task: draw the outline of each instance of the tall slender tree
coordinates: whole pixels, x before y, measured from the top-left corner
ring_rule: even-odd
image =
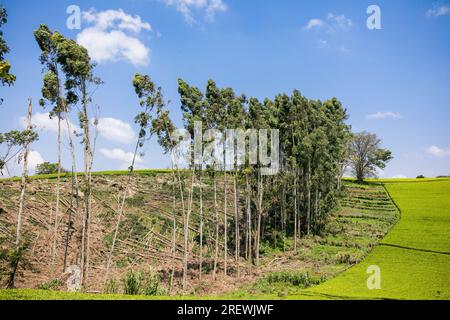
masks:
[[[79,114],[80,126],[83,131],[84,169],[84,184],[83,188],[84,198],[84,214],[82,224],[81,251],[81,272],[82,286],[86,289],[89,260],[89,230],[91,200],[92,184],[92,177],[91,173],[92,169],[93,157],[91,141],[90,124],[88,106],[92,101],[90,89],[101,84],[101,80],[93,74],[94,65],[92,62],[86,49],[73,40],[60,38],[58,41],[58,56],[57,60],[66,77],[65,86],[67,91],[66,98],[67,103],[74,104],[79,101],[81,104],[81,111]]]

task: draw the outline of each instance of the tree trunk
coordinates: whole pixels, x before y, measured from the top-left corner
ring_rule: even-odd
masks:
[[[62,100],[61,102],[65,118],[67,130],[67,135],[70,149],[72,164],[72,177],[75,188],[75,200],[76,198],[75,209],[76,217],[80,217],[79,206],[79,185],[76,159],[75,148],[73,141],[72,134],[73,133],[72,129],[71,124],[68,117],[68,111],[66,103]],[[67,237],[66,250],[68,245],[68,239]],[[69,232],[70,225],[69,224],[67,232]],[[70,224],[70,220],[71,216],[69,216],[69,222]],[[65,257],[68,256],[66,252]],[[76,260],[79,264],[78,258]],[[72,214],[72,210],[70,214]],[[77,257],[79,256],[77,253]]]
[[[65,272],[67,265],[68,246],[70,238],[70,230],[72,226],[72,221],[73,205],[74,191],[75,187],[74,176],[74,170],[72,166],[72,173],[71,177],[72,181],[72,186],[70,200],[70,205],[68,219],[68,220],[65,243],[64,256],[63,269],[63,273]]]
[[[234,176],[234,187],[233,185],[234,191],[234,199],[235,219],[235,259],[237,267],[237,272],[239,278],[240,271],[239,267],[240,247],[240,232],[239,228],[238,201],[237,177],[237,173],[235,169]]]
[[[228,250],[228,238],[227,236],[228,232],[228,228],[227,207],[227,175],[226,170],[225,155],[224,158],[224,174],[223,178],[224,184],[224,271],[225,277],[227,274],[227,270]],[[224,151],[225,153],[225,148]]]
[[[199,274],[199,278],[201,281],[202,277],[203,257],[203,223],[204,225],[203,216],[203,198],[202,177],[202,168],[200,165],[200,171],[199,176],[200,174],[199,181],[199,194],[200,200],[199,198],[200,206],[200,231],[199,229],[200,237],[200,245],[199,243],[200,251]]]
[[[298,232],[299,219],[298,210],[298,198],[297,191],[298,193],[297,181],[298,179],[297,175],[298,171],[296,170],[294,173],[294,249],[293,247],[294,252],[297,252]]]
[[[307,218],[306,216],[307,223],[307,235],[310,235],[310,229],[311,209],[311,161],[312,160],[308,159],[307,176]]]
[[[252,253],[252,225],[251,204],[250,185],[249,181],[248,174],[246,174],[246,186],[247,192],[246,196],[247,212],[247,244],[246,251],[247,259],[251,261],[253,256]]]
[[[22,228],[24,211],[24,207],[25,193],[27,184],[28,174],[28,159],[30,142],[26,140],[24,147],[24,152],[22,162],[23,160],[23,167],[21,181],[21,188],[19,202],[19,207],[17,224],[16,233],[16,242],[15,240],[16,249],[18,250],[20,246]],[[29,101],[27,117],[27,130],[31,130],[33,129],[31,121],[32,117],[32,101],[30,97]]]
[[[176,179],[174,179],[173,192],[173,220],[172,241],[172,267],[170,279],[170,283],[169,292],[171,293],[173,290],[174,283],[174,279],[176,260],[176,189],[175,187]],[[173,167],[172,170],[174,170]]]
[[[90,210],[91,188],[91,160],[90,135],[89,120],[87,108],[87,96],[85,84],[84,83],[82,92],[83,96],[84,130],[84,178],[85,182],[84,203],[84,217],[83,222],[82,235],[81,278],[82,287],[86,289],[88,273],[89,257],[89,234]]]
[[[195,167],[193,167],[192,174],[191,183],[191,187],[189,195],[188,209],[186,215],[185,214],[184,229],[184,248],[183,271],[183,291],[187,290],[188,263],[189,255],[189,234],[190,216],[192,211],[193,199],[193,193],[195,177]]]
[[[219,215],[217,199],[217,185],[216,176],[214,172],[213,174],[214,195],[215,220],[216,221],[215,240],[215,247],[214,260],[213,275],[213,279],[216,280],[217,270],[218,259],[219,243]]]
[[[286,235],[287,237],[286,230],[287,213],[286,202],[286,192],[285,183],[284,181],[280,182],[283,184],[282,189],[282,206],[281,211],[282,209],[282,215],[281,220],[282,218],[282,224],[281,229],[282,227],[283,241],[283,251],[287,250],[286,249]]]
[[[257,204],[258,212],[257,223],[257,227],[255,255],[256,266],[260,266],[260,251],[261,233],[262,211],[263,189],[263,185],[261,173],[260,171],[258,174],[258,197],[257,201],[258,205]]]
[[[54,272],[54,267],[56,256],[57,235],[60,204],[60,190],[61,168],[61,116],[58,110],[58,134],[57,132],[58,138],[57,144],[58,152],[58,165],[56,193],[56,208],[55,212],[54,231],[52,247],[51,264],[51,272],[53,278]]]

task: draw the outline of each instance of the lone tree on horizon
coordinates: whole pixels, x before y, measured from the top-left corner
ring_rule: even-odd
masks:
[[[381,148],[382,141],[376,136],[378,135],[365,132],[353,134],[353,138],[350,142],[348,150],[348,154],[347,165],[351,170],[358,182],[363,182],[366,178],[377,177],[377,168],[384,169],[389,161],[393,159],[392,152],[389,150]]]

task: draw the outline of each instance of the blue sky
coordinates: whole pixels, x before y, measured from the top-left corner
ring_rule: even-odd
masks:
[[[203,89],[208,79],[213,78],[221,87],[230,86],[237,92],[260,98],[298,89],[307,97],[317,99],[339,98],[348,110],[353,131],[372,131],[382,138],[385,146],[393,151],[395,158],[382,173],[383,177],[450,174],[450,1],[397,0],[383,1],[348,0],[338,1],[178,0],[66,1],[50,1],[2,0],[2,4],[9,10],[9,21],[3,30],[11,51],[8,57],[18,81],[13,87],[2,87],[0,96],[5,100],[1,108],[0,131],[20,128],[28,97],[33,97],[40,138],[33,146],[33,164],[42,160],[56,162],[56,135],[42,108],[38,106],[42,73],[38,58],[40,52],[31,33],[42,23],[84,44],[98,63],[96,73],[106,83],[95,92],[94,103],[101,107],[98,116],[103,124],[97,141],[95,170],[119,169],[127,167],[136,129],[132,121],[139,108],[130,80],[136,72],[149,74],[164,89],[167,99],[172,100],[171,109],[175,122],[181,126],[176,79],[181,78]],[[144,147],[145,155],[139,162],[140,167],[169,168],[168,158],[154,140]],[[84,13],[80,30],[67,29],[67,6],[78,5]],[[368,30],[366,7],[375,3],[381,10],[382,30]],[[70,167],[68,148],[64,143],[63,166]]]

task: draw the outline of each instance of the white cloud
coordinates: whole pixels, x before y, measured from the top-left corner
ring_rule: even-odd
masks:
[[[443,5],[436,5],[436,3],[433,7],[426,12],[426,16],[429,17],[435,17],[444,16],[450,14],[450,5],[447,4]]]
[[[35,169],[37,165],[42,163],[45,162],[43,158],[39,152],[37,151],[30,151],[28,155],[28,164],[27,166],[30,173],[34,173]],[[23,161],[23,153],[22,153],[16,156],[16,163],[20,165],[22,165]]]
[[[228,7],[223,0],[163,0],[167,6],[175,7],[177,11],[181,13],[184,17],[187,23],[192,24],[196,22],[194,15],[194,11],[203,11],[206,19],[213,22],[216,12],[223,12],[227,11]]]
[[[386,111],[388,112],[379,112],[372,114],[367,115],[366,118],[370,120],[374,120],[391,119],[401,119],[402,117],[400,113],[396,112]]]
[[[98,28],[104,30],[111,28],[132,31],[138,33],[142,30],[151,30],[151,26],[149,23],[142,21],[141,17],[137,15],[133,16],[126,14],[122,9],[116,10],[109,10],[98,12],[92,9],[91,10],[83,12],[83,19],[88,22],[94,24]]]
[[[436,157],[441,158],[445,157],[450,156],[450,149],[442,149],[434,145],[433,145],[428,148],[427,148],[425,152],[429,155]]]
[[[112,149],[107,149],[103,148],[98,151],[102,154],[102,155],[109,159],[118,161],[123,162],[123,164],[128,166],[131,165],[134,155],[132,152],[126,152],[123,150],[118,148]],[[135,163],[138,164],[142,164],[145,162],[143,158],[139,155],[136,155],[136,158]]]
[[[344,16],[346,15],[338,15],[331,13],[329,13],[327,17],[328,24],[330,28],[337,29],[344,29],[344,30],[352,27],[353,26],[353,22],[349,19]]]
[[[111,118],[98,118],[98,124],[97,128],[99,133],[102,137],[111,141],[127,144],[132,144],[130,143],[136,142],[136,135],[130,124],[127,123],[119,119]]]
[[[324,23],[322,20],[318,19],[310,19],[308,23],[304,28],[304,29],[309,30],[315,28],[321,27],[325,24]]]
[[[317,19],[319,18],[310,19],[306,25],[303,29],[306,30],[318,29],[322,29],[330,33],[334,33],[339,30],[347,30],[353,27],[353,22],[348,18],[344,15],[340,15],[329,13],[325,19]]]
[[[402,174],[398,174],[393,176],[390,178],[395,179],[405,179],[408,177]]]
[[[109,10],[98,12],[92,9],[83,13],[83,19],[91,25],[80,32],[77,36],[77,42],[88,50],[91,57],[96,62],[101,63],[114,62],[124,60],[128,61],[136,66],[144,65],[148,65],[150,58],[150,48],[146,47],[137,37],[144,30],[151,31],[152,29],[149,23],[142,21],[141,17],[136,15],[134,16],[127,14],[121,10]]]
[[[39,130],[48,131],[56,133],[58,132],[58,121],[57,117],[50,118],[49,113],[35,113],[32,118],[32,123],[38,131]],[[67,126],[66,121],[64,118],[61,122],[61,131],[67,135]],[[75,125],[69,120],[69,123],[73,132],[74,131],[80,132],[81,130],[79,126]],[[27,124],[27,121],[25,117],[20,117],[20,121],[23,128],[26,128]]]

